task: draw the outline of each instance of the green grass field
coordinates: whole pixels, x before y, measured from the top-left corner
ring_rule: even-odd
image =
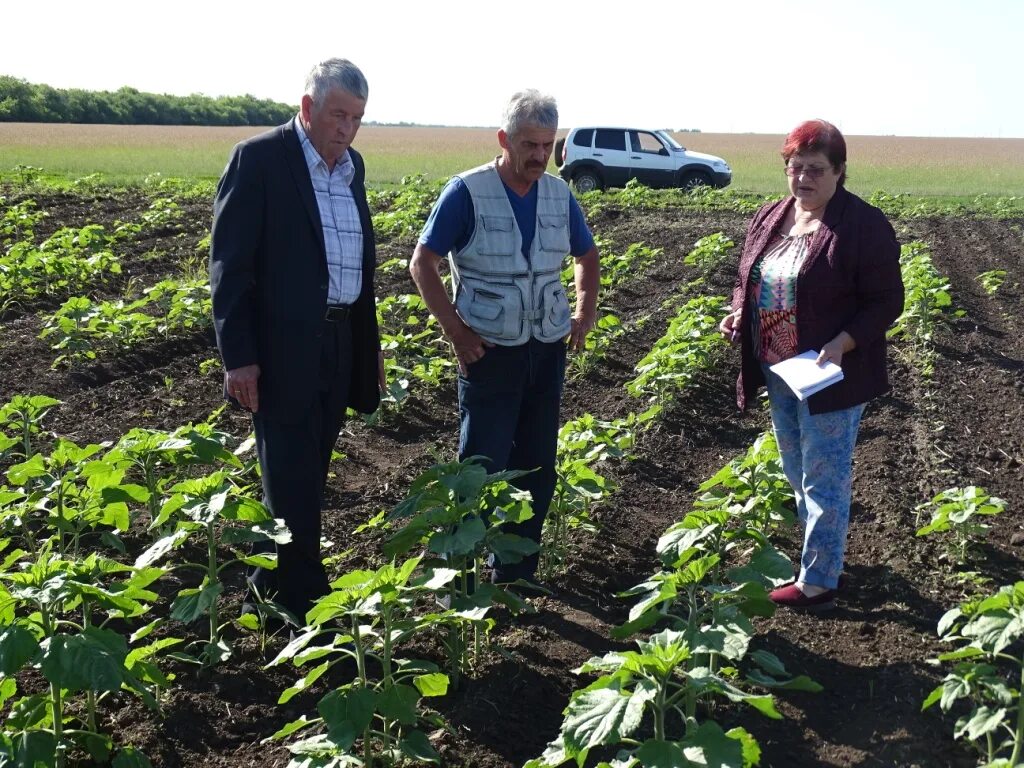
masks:
[[[47,176],[71,180],[98,172],[113,182],[132,183],[157,172],[166,177],[217,179],[233,144],[264,129],[254,128],[77,125],[0,123],[0,176],[11,177],[14,166],[27,165],[42,168]],[[863,195],[881,189],[892,194],[968,198],[983,194],[995,197],[1024,195],[1024,139],[994,139],[849,136],[848,188]],[[366,159],[370,185],[394,184],[407,174],[424,173],[430,179],[444,178],[488,160],[499,152],[494,129],[363,126],[356,144]],[[724,157],[734,170],[733,189],[764,194],[780,194],[786,189],[779,152],[784,137],[764,134],[684,134],[675,135],[684,146]]]

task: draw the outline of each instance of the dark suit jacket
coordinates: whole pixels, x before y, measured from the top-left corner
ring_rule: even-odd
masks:
[[[328,275],[321,220],[308,170],[293,121],[237,145],[217,186],[211,244],[210,271],[214,321],[219,350],[227,370],[251,364],[260,365],[259,407],[269,418],[294,421],[310,406],[317,387],[325,309],[327,305]],[[356,171],[351,187],[359,211],[364,241],[362,292],[352,308],[353,357],[348,406],[367,414],[378,407],[377,360],[380,347],[374,296],[375,244],[364,184],[365,168],[360,154],[349,149]]]
[[[813,395],[807,400],[810,413],[815,414],[848,408],[869,400],[889,390],[886,362],[886,329],[902,314],[904,291],[899,263],[900,249],[892,227],[881,211],[839,186],[828,204],[818,229],[814,234],[797,280],[797,351],[817,350],[845,329],[856,342],[856,347],[842,358],[843,380]],[[743,410],[765,380],[754,352],[749,310],[751,270],[759,257],[765,253],[795,200],[790,197],[763,206],[751,222],[740,261],[738,281],[732,297],[732,309],[745,308],[741,331],[742,362],[737,387],[737,405]]]

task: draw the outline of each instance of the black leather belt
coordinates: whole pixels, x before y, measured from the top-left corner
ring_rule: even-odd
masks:
[[[339,306],[327,306],[324,319],[329,322],[343,322],[348,320],[350,316],[352,307],[349,305],[341,305]]]

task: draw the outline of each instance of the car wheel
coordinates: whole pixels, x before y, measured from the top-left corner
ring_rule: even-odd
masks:
[[[691,191],[701,186],[712,186],[712,179],[706,172],[698,171],[692,171],[683,175],[681,179],[680,186],[687,191]]]
[[[582,193],[603,189],[602,181],[595,171],[589,169],[585,169],[576,172],[572,179],[577,192]]]
[[[560,168],[563,164],[563,150],[566,138],[564,137],[557,140],[554,146],[554,160],[555,166]]]

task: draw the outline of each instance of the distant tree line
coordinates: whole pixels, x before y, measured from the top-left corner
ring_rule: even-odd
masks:
[[[285,122],[297,113],[297,107],[249,95],[239,96],[211,97],[199,94],[186,96],[146,93],[125,86],[115,91],[91,91],[79,89],[59,89],[43,84],[35,84],[9,76],[0,75],[0,122],[19,122],[228,126],[251,125],[256,126],[275,125]]]

